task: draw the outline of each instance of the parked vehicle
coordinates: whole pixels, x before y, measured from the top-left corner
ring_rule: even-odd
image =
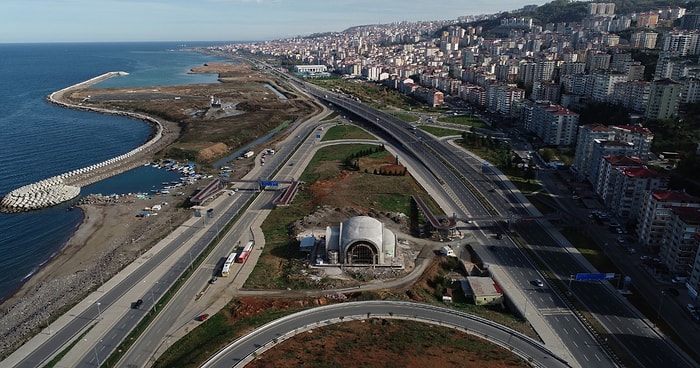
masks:
[[[208,319],[209,315],[210,314],[203,314],[201,315],[200,315],[195,319],[202,322]]]
[[[676,276],[678,277],[674,277],[671,281],[675,284],[681,284],[686,282],[687,281],[687,277]]]

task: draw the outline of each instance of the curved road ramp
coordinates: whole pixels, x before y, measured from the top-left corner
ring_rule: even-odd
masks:
[[[529,362],[532,366],[552,368],[561,367],[570,367],[570,365],[540,343],[529,337],[507,327],[479,317],[451,309],[418,303],[391,301],[364,301],[334,304],[315,308],[290,315],[268,323],[256,329],[251,333],[236,340],[218,352],[203,364],[202,368],[242,367],[254,359],[254,357],[295,335],[312,329],[332,324],[370,318],[395,319],[411,320],[453,328],[492,342],[505,348]]]

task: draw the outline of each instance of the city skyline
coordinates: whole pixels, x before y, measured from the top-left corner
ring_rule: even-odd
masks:
[[[3,3],[4,21],[0,23],[0,43],[177,41],[261,41],[326,32],[338,32],[352,26],[409,21],[449,20],[468,15],[489,14],[521,8],[526,5],[541,5],[547,2],[543,0],[508,0],[496,2],[481,0],[466,2],[449,2],[435,3],[420,1],[405,1],[389,0],[381,2],[362,0],[346,0],[330,2],[313,0],[135,0],[121,1],[113,0],[99,1],[77,0],[8,0]]]

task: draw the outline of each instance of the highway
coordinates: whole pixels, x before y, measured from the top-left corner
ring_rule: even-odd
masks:
[[[292,314],[269,323],[256,329],[249,334],[233,342],[202,365],[203,368],[219,368],[242,367],[253,359],[253,352],[261,352],[296,334],[332,324],[356,320],[365,320],[369,315],[373,318],[404,319],[452,327],[502,346],[534,365],[548,368],[569,367],[567,363],[561,360],[541,344],[524,335],[485,319],[450,309],[417,303],[384,301],[366,301],[334,304]]]
[[[349,111],[380,127],[404,144],[426,164],[456,195],[455,201],[465,199],[460,207],[463,218],[507,217],[511,214],[524,217],[535,217],[539,214],[525,199],[490,166],[482,171],[482,163],[465,153],[459,154],[454,146],[434,138],[418,129],[414,134],[410,133],[410,124],[347,98],[333,96],[324,91],[315,91],[318,97]],[[641,366],[659,366],[667,363],[675,367],[693,367],[697,365],[631,307],[614,289],[604,282],[580,282],[572,285],[571,291],[578,301],[583,304],[610,333],[617,343],[628,351],[628,355]],[[582,364],[600,359],[596,366],[614,365],[618,362],[600,356],[601,339],[586,337],[591,331],[576,313],[561,313],[572,305],[558,289],[546,288],[548,296],[539,291],[533,292],[530,281],[541,276],[532,262],[523,252],[515,251],[502,255],[493,255],[495,260],[510,270],[512,278],[525,290],[536,308],[542,310],[544,315],[577,360]],[[512,223],[513,229],[533,249],[538,261],[545,265],[554,277],[566,283],[571,275],[580,272],[596,272],[581,255],[574,251],[561,235],[545,220]],[[497,249],[518,248],[507,237],[498,242]],[[486,222],[478,227],[500,232],[504,231],[495,222]],[[479,197],[484,197],[489,205],[485,206]],[[493,243],[493,239],[487,238],[483,244]],[[489,252],[484,246],[481,253]]]
[[[194,317],[206,311],[215,310],[216,301],[205,299],[210,293],[207,284],[222,259],[226,257],[237,243],[252,238],[251,225],[270,209],[272,201],[280,192],[268,190],[257,193],[251,186],[219,200],[214,208],[214,218],[179,228],[159,251],[151,252],[122,279],[109,280],[113,285],[96,298],[84,301],[88,306],[40,344],[16,366],[23,367],[40,366],[91,326],[95,326],[64,359],[75,363],[70,366],[97,367],[123,340],[148,310],[155,307],[160,313],[121,360],[119,366],[147,366],[167,338],[170,331],[193,322]],[[308,85],[303,89],[360,117],[379,128],[377,133],[408,159],[423,163],[421,173],[443,192],[430,194],[437,197],[461,219],[476,218],[470,229],[477,242],[472,245],[483,258],[503,268],[510,279],[528,299],[524,306],[524,316],[536,310],[544,317],[577,362],[574,366],[616,367],[620,365],[609,353],[601,339],[591,333],[581,316],[571,311],[566,292],[549,283],[542,288],[532,286],[531,281],[537,278],[546,279],[530,257],[507,236],[499,241],[493,236],[495,232],[505,232],[496,221],[481,219],[537,216],[536,210],[492,169],[482,172],[482,162],[468,154],[419,130],[412,132],[408,123],[352,100],[331,96]],[[573,283],[570,291],[596,318],[641,366],[658,366],[690,367],[697,366],[637,313],[606,283]],[[585,259],[577,253],[562,246],[568,244],[547,221],[537,221],[511,223],[513,229],[533,248],[538,261],[545,265],[553,279],[568,280],[571,274],[591,271]],[[295,131],[288,141],[277,146],[278,153],[254,174],[261,178],[292,179],[299,167],[303,168],[311,157],[315,144],[314,139],[304,139],[312,135],[318,122],[317,117],[312,123],[295,125]],[[252,204],[173,298],[167,305],[154,304],[209,243],[216,237],[227,222],[255,195]],[[253,256],[244,266],[252,269],[260,253],[254,249]],[[129,304],[137,299],[145,301],[140,309],[132,309]],[[218,282],[214,288],[237,287],[232,282]]]

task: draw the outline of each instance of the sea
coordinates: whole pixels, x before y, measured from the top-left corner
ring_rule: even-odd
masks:
[[[66,109],[47,103],[46,96],[53,92],[111,71],[126,71],[129,75],[108,79],[95,87],[133,87],[217,83],[216,74],[187,74],[190,68],[209,62],[232,60],[196,52],[193,48],[226,44],[232,42],[143,42],[139,43],[66,43],[0,44],[0,197],[21,186],[69,171],[101,162],[129,151],[147,140],[151,128],[143,122],[122,117]],[[13,214],[0,214],[0,301],[5,300],[61,250],[83,220],[83,213],[79,210],[68,211],[71,205],[82,197],[91,193],[114,194],[146,192],[166,181],[178,180],[178,173],[148,166],[144,166],[83,188],[80,196],[73,201],[42,210]]]

